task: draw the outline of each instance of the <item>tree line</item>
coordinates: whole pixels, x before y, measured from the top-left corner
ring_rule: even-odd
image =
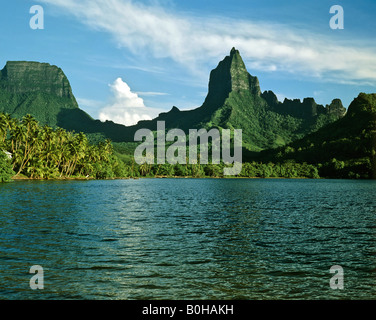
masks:
[[[8,114],[0,113],[0,181],[9,181],[12,177],[25,176],[32,179],[87,178],[98,179],[144,177],[172,176],[179,177],[223,177],[224,163],[218,164],[162,164],[136,164],[134,160],[130,161],[122,161],[122,154],[115,153],[110,140],[101,141],[95,144],[90,143],[86,135],[82,133],[69,132],[61,128],[54,128],[44,125],[40,125],[32,115],[26,115],[20,120],[13,118]],[[318,169],[312,165],[290,161],[282,164],[249,162],[243,164],[239,177],[283,177],[292,178],[296,177],[319,178]]]
[[[145,163],[140,165],[135,164],[126,166],[129,177],[156,177],[160,176],[191,177],[201,178],[208,177],[216,177],[220,178],[225,177],[222,170],[227,166],[223,163],[219,164],[174,164],[149,164]],[[237,177],[252,178],[276,178],[280,177],[289,178],[320,178],[318,170],[315,166],[305,163],[302,164],[291,161],[281,164],[276,164],[271,162],[267,163],[247,162],[242,164],[242,169]]]

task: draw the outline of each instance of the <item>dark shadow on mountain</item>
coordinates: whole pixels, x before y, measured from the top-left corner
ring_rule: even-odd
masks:
[[[114,142],[132,141],[134,136],[133,133],[133,129],[120,124],[117,124],[111,121],[102,122],[99,120],[95,120],[90,117],[87,113],[80,109],[61,109],[57,117],[58,126],[63,128],[69,131],[82,132],[89,134],[101,134],[105,137],[110,139]]]

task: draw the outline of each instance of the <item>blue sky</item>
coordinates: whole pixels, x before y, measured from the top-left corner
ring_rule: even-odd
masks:
[[[280,99],[314,97],[317,102],[325,105],[335,98],[341,98],[346,108],[359,92],[376,92],[376,46],[375,41],[376,19],[376,0],[347,1],[335,0],[283,0],[234,0],[230,1],[196,0],[191,1],[157,0],[132,1],[124,0],[16,0],[3,3],[0,40],[0,62],[1,68],[9,60],[25,60],[45,62],[61,67],[67,76],[81,108],[97,119],[110,119],[120,123],[131,124],[141,119],[149,119],[176,106],[180,109],[191,109],[201,105],[206,95],[210,71],[228,54],[233,46],[239,50],[249,72],[259,78],[261,90],[273,90]],[[329,21],[333,15],[328,12],[332,5],[341,5],[344,10],[344,30],[332,30],[329,26]],[[28,12],[33,5],[41,5],[44,10],[44,30],[34,30],[30,28],[29,22],[33,15]]]

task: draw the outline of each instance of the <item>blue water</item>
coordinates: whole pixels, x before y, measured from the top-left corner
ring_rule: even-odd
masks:
[[[376,299],[376,181],[328,180],[248,179],[140,179],[136,180],[91,181],[19,181],[0,185],[0,299],[254,299]],[[31,290],[29,282],[32,276],[29,272],[32,265],[41,265],[44,271],[44,290]],[[344,271],[344,289],[333,290],[328,283],[334,275],[328,271],[332,265],[340,265]]]

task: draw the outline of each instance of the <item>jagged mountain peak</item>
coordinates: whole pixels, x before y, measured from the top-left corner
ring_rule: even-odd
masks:
[[[238,50],[233,48],[230,53],[231,64],[230,68],[231,76],[231,87],[232,91],[246,90],[250,90],[252,94],[260,95],[261,93],[258,78],[254,76],[250,75],[246,68],[245,64]]]
[[[231,92],[238,92],[243,90],[250,91],[251,93],[259,96],[261,93],[259,83],[257,77],[251,76],[247,70],[243,60],[238,50],[234,48],[232,48],[229,56],[227,56],[221,61],[219,63],[217,67],[211,71],[208,88],[208,94],[204,103],[205,106],[211,109],[216,109],[216,107],[221,106],[228,97]]]
[[[230,52],[230,56],[231,56],[237,53],[239,54],[239,51],[234,47],[233,46]]]

